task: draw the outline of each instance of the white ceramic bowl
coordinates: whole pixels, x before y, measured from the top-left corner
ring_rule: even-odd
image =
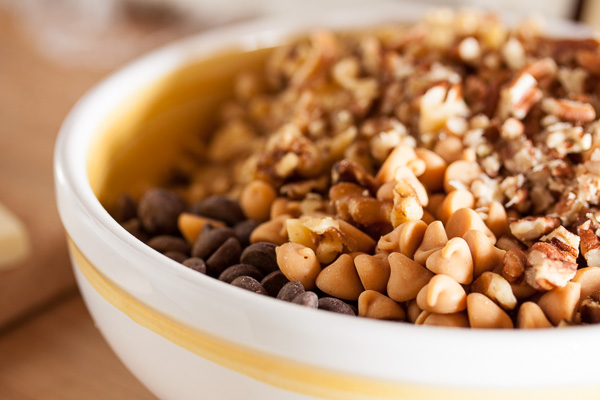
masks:
[[[64,123],[56,145],[55,171],[58,208],[68,236],[75,274],[89,310],[103,335],[127,367],[158,397],[166,399],[246,399],[275,400],[321,398],[334,399],[532,399],[600,399],[600,375],[596,369],[600,358],[600,326],[534,331],[469,330],[428,327],[355,318],[309,309],[247,292],[181,266],[138,241],[109,216],[95,194],[105,168],[121,161],[118,147],[131,145],[130,133],[148,130],[164,138],[165,125],[173,129],[174,137],[195,121],[190,110],[203,105],[193,102],[198,75],[193,63],[232,49],[251,50],[276,45],[297,34],[319,26],[340,29],[370,26],[383,21],[414,20],[423,10],[412,6],[403,5],[271,18],[204,34],[170,45],[122,69],[92,90],[78,103]],[[161,154],[173,154],[167,147],[164,151],[150,155],[158,160],[131,166],[133,176],[161,164]]]

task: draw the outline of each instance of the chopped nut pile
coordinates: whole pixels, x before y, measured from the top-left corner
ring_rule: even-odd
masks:
[[[114,215],[125,227],[150,246],[189,267],[245,289],[309,307],[372,318],[411,322],[415,324],[481,328],[540,328],[600,322],[600,136],[597,113],[600,108],[600,43],[593,39],[545,38],[537,25],[529,21],[509,30],[493,14],[437,10],[411,28],[396,27],[342,34],[321,31],[271,52],[263,71],[242,73],[235,83],[235,97],[222,107],[219,125],[195,167],[176,166],[189,177],[189,186],[150,190],[136,204],[126,196]]]

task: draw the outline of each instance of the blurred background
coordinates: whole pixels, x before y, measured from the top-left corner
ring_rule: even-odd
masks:
[[[153,398],[120,364],[94,327],[77,292],[67,255],[64,234],[55,208],[52,172],[53,147],[61,122],[79,97],[96,82],[131,59],[160,45],[186,35],[268,14],[290,12],[299,7],[317,7],[327,5],[345,7],[352,3],[367,3],[375,8],[377,1],[343,0],[215,0],[0,0],[0,208],[3,204],[17,223],[20,237],[27,241],[29,250],[16,261],[3,264],[0,253],[0,399],[149,399]],[[529,16],[533,15],[576,20],[600,29],[600,0],[497,0],[492,3],[484,0],[418,0],[436,6],[472,6]],[[7,235],[14,235],[0,213],[0,252],[9,250]]]

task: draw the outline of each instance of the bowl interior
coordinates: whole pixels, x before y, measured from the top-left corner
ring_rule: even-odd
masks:
[[[180,67],[150,85],[132,98],[124,99],[104,125],[98,131],[90,146],[87,161],[87,170],[90,184],[94,193],[103,205],[109,208],[122,192],[137,197],[148,188],[162,183],[180,155],[202,141],[215,126],[215,115],[220,104],[232,96],[234,78],[239,72],[261,68],[270,48],[249,51],[228,51]]]

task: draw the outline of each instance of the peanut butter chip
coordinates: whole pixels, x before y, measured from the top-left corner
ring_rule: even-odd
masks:
[[[461,237],[469,230],[477,230],[485,234],[494,245],[496,242],[496,237],[492,232],[485,224],[480,216],[474,210],[467,208],[463,208],[454,212],[450,217],[446,225],[448,238]]]
[[[459,312],[466,308],[466,293],[462,286],[452,278],[446,275],[440,274],[431,278],[428,284],[423,287],[419,292],[417,298],[417,304],[422,309],[433,313],[446,314]]]
[[[433,151],[440,156],[449,164],[455,161],[460,160],[463,153],[464,147],[461,140],[459,138],[452,136],[448,136],[444,138],[439,140],[434,147]]]
[[[342,254],[331,264],[323,269],[316,278],[316,286],[324,292],[332,296],[345,300],[357,300],[364,289],[351,256],[347,254]]]
[[[586,267],[578,270],[575,276],[570,282],[578,282],[581,286],[580,300],[579,303],[591,296],[593,294],[600,291],[600,268],[596,267]]]
[[[390,277],[387,286],[387,292],[389,297],[398,302],[408,301],[416,298],[419,292],[429,281],[434,274],[418,263],[412,260],[400,253],[391,253],[388,258],[390,266]]]
[[[472,182],[479,177],[482,172],[477,163],[470,161],[458,160],[449,164],[445,172],[443,185],[446,192],[449,193],[460,188],[469,188]]]
[[[354,252],[358,251],[362,252],[371,253],[375,246],[376,242],[368,235],[357,228],[346,222],[342,220],[338,220],[339,222],[339,228],[342,234],[342,241],[346,249],[350,252]]]
[[[503,250],[496,248],[482,232],[475,230],[470,230],[465,233],[463,237],[468,244],[472,257],[474,266],[473,273],[474,277],[478,277],[484,272],[493,270],[502,267],[502,261],[506,252]]]
[[[401,167],[406,167],[409,162],[417,158],[417,156],[412,146],[404,142],[400,142],[394,149],[385,160],[378,173],[376,179],[381,183],[389,182],[395,178],[396,170]]]
[[[452,327],[465,328],[469,327],[469,322],[466,312],[458,312],[456,313],[446,314],[430,313],[422,320],[422,324],[425,325],[435,326]]]
[[[452,238],[447,242],[445,246],[432,254],[427,258],[426,265],[427,269],[435,273],[448,275],[461,284],[468,284],[472,282],[473,278],[473,260],[467,242],[461,238]]]
[[[393,251],[398,251],[410,258],[413,258],[414,254],[422,241],[427,228],[427,224],[420,220],[418,221],[410,221],[403,224],[394,229],[394,230],[380,239],[378,243],[378,247],[380,250],[392,252]]]
[[[277,195],[276,191],[272,186],[265,182],[260,180],[255,180],[246,185],[241,194],[240,199],[240,205],[246,217],[253,220],[262,221],[269,219],[271,206]]]
[[[441,205],[439,210],[440,220],[445,224],[453,213],[458,210],[462,208],[470,208],[472,209],[475,205],[475,198],[471,192],[467,190],[460,189],[450,192],[444,199]]]
[[[205,226],[209,225],[213,227],[218,227],[223,228],[226,226],[223,222],[189,213],[181,213],[178,218],[177,223],[179,230],[190,245],[194,244],[200,233]]]
[[[471,328],[504,329],[510,329],[514,328],[513,322],[507,314],[494,302],[483,294],[477,293],[470,293],[467,297],[467,310],[469,321]]]
[[[425,162],[425,170],[419,177],[420,180],[430,192],[435,192],[440,191],[443,187],[444,174],[447,167],[447,164],[445,160],[433,151],[423,148],[417,148],[415,151],[416,155]]]
[[[549,328],[553,325],[549,322],[541,308],[535,303],[531,302],[525,302],[520,306],[519,311],[517,317],[517,327],[520,329],[530,329]]]
[[[354,257],[354,263],[362,284],[365,290],[373,290],[385,294],[390,275],[390,266],[387,257],[375,256],[364,254]]]
[[[485,222],[488,227],[498,239],[500,237],[509,232],[508,219],[507,214],[504,206],[500,203],[496,201],[492,201],[489,206],[487,219]]]
[[[403,308],[397,303],[388,297],[376,291],[370,290],[366,290],[361,293],[358,299],[358,315],[362,317],[387,320],[396,320],[401,321],[406,320],[406,314]]]
[[[420,309],[415,299],[412,300],[406,303],[408,321],[415,323],[415,322],[423,310]]]
[[[441,248],[449,241],[441,221],[434,221],[433,223],[429,224],[424,234],[423,239],[414,256],[414,260],[424,266],[428,257]]]
[[[313,250],[307,247],[297,243],[288,242],[276,248],[277,263],[280,269],[289,281],[300,281],[306,290],[311,290],[315,288],[315,284],[317,277],[321,271],[321,266]]]
[[[286,227],[286,220],[292,217],[288,214],[282,214],[275,218],[261,224],[253,230],[250,236],[250,243],[269,242],[280,245],[286,243],[288,239]]]
[[[431,195],[429,199],[429,203],[426,210],[438,219],[440,219],[440,209],[443,202],[446,196],[445,194],[441,193],[438,193]]]
[[[547,292],[538,300],[538,304],[548,318],[554,325],[558,325],[562,320],[566,320],[568,322],[572,322],[580,298],[581,286],[579,282],[569,282],[563,287],[558,287]]]

